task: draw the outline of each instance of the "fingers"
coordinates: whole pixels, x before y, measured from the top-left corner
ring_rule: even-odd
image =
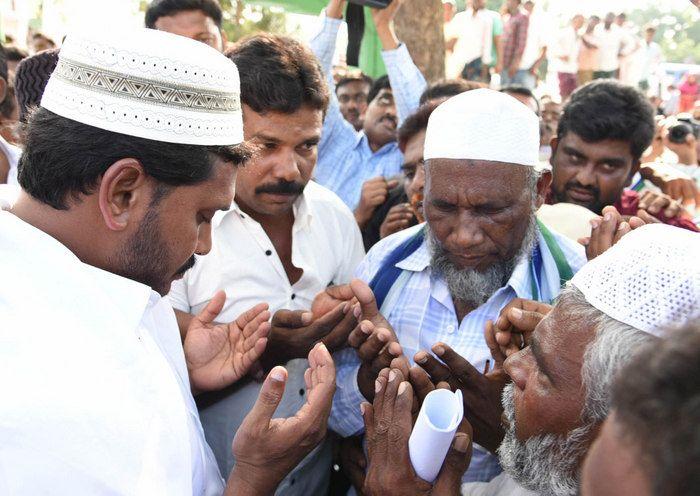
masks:
[[[217,291],[207,305],[205,307],[195,318],[202,324],[212,324],[223,308],[226,298],[224,291]]]
[[[629,223],[624,221],[620,223],[620,224],[614,238],[613,244],[615,244],[625,235],[629,233],[632,229]]]
[[[359,348],[369,337],[374,331],[375,327],[372,322],[367,320],[363,320],[355,327],[348,337],[348,345],[354,348]]]
[[[454,494],[457,487],[457,494],[461,483],[462,476],[469,466],[471,459],[473,445],[472,444],[472,431],[471,427],[467,421],[463,419],[447,454],[441,470],[435,483],[433,494]]]
[[[397,356],[391,360],[390,367],[391,368],[400,370],[405,380],[408,380],[409,377],[410,365],[407,358],[402,354],[399,356]],[[391,343],[389,347],[390,349],[395,343]],[[401,353],[400,346],[399,344],[399,353]]]
[[[636,216],[631,216],[628,221],[628,224],[632,230],[636,229],[644,225],[646,225],[646,222],[640,218]]]
[[[365,436],[369,458],[371,458],[374,454],[376,442],[376,436],[374,426],[374,410],[372,405],[367,402],[363,402],[360,406],[361,413],[365,424]]]
[[[305,327],[312,323],[313,317],[312,313],[307,311],[295,311],[282,309],[277,311],[272,318],[272,327],[296,328]]]
[[[323,426],[323,432],[325,432],[325,427],[331,408],[333,396],[335,392],[335,380],[336,374],[333,360],[328,350],[324,344],[318,342],[309,353],[308,358],[311,372],[309,377],[310,387],[307,396],[307,401],[294,417],[305,429],[318,430],[319,426]],[[305,381],[307,376],[305,371]]]
[[[358,355],[361,360],[370,362],[379,356],[380,352],[391,339],[391,333],[387,329],[381,328],[377,328],[361,346],[357,350]]]
[[[484,332],[485,340],[490,351],[491,355],[498,367],[505,361],[506,357],[505,353],[501,349],[500,345],[496,339],[496,329],[492,321],[487,321]]]
[[[260,303],[242,314],[236,319],[235,324],[242,332],[243,336],[247,338],[256,333],[262,324],[267,324],[267,322],[270,318],[270,312],[267,310],[269,306],[265,303]]]
[[[370,320],[379,314],[379,311],[374,294],[368,284],[359,279],[353,279],[350,284],[352,290],[360,305],[360,310],[362,318],[365,319]]]
[[[263,429],[267,427],[274,413],[278,406],[284,392],[288,374],[285,368],[280,366],[275,366],[267,376],[263,384],[255,404],[246,418],[246,421],[250,422],[259,429]]]
[[[348,338],[350,334],[357,326],[357,322],[352,312],[347,312],[339,323],[333,327],[331,331],[327,335],[323,337],[322,341],[331,351],[335,351],[344,347],[347,345]]]
[[[341,284],[343,285],[328,286],[325,291],[329,295],[334,298],[340,300],[344,300],[348,301],[355,297],[349,284]]]
[[[660,223],[660,220],[650,214],[646,211],[640,208],[637,212],[637,217],[647,224],[651,224]]]
[[[414,357],[414,361],[429,374],[433,382],[447,381],[450,376],[450,372],[448,368],[428,353],[424,351],[419,351]]]
[[[435,387],[428,374],[424,369],[418,366],[413,366],[409,371],[409,379],[413,387],[416,396],[421,404],[429,392],[435,390]]]
[[[471,377],[481,375],[479,371],[475,368],[464,358],[458,354],[450,347],[443,343],[436,343],[432,348],[433,352],[445,363],[450,370],[450,374],[463,382],[468,383]]]

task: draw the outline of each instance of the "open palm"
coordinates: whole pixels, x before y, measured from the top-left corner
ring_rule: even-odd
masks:
[[[208,391],[221,389],[237,381],[247,373],[263,352],[267,343],[267,335],[270,329],[268,305],[264,303],[259,304],[245,312],[234,321],[228,324],[219,324],[214,321],[223,308],[226,297],[225,292],[221,291],[216,293],[212,299],[200,314],[194,317],[190,323],[184,344],[184,352],[190,378],[191,386],[194,391]]]

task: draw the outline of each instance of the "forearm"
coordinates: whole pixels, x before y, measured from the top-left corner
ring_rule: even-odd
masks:
[[[415,64],[410,55],[406,46],[402,44],[397,49],[388,51],[383,51],[382,55],[390,82],[396,106],[398,119],[400,124],[409,116],[416,111],[419,106],[420,97],[427,85],[426,81],[420,70]]]
[[[249,473],[243,468],[236,465],[231,472],[224,492],[224,496],[262,496],[273,495],[279,483],[269,478],[262,477],[258,477],[253,474]]]

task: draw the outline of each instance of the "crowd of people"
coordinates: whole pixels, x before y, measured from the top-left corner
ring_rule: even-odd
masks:
[[[230,42],[222,29],[223,13],[217,0],[152,0],[140,30],[70,32],[60,46],[23,52],[10,46],[0,51],[0,193],[0,389],[8,399],[0,405],[0,493],[4,494],[405,495],[687,495],[700,493],[700,273],[698,116],[678,110],[662,115],[645,79],[625,80],[625,19],[612,15],[599,24],[576,15],[551,51],[533,36],[532,2],[505,0],[502,15],[484,10],[484,2],[476,0],[446,26],[449,79],[428,83],[393,27],[402,0],[371,10],[387,74],[374,80],[356,71],[334,72],[333,57],[347,1],[329,0],[308,45],[285,35],[260,33]],[[440,387],[460,393],[465,413],[435,481],[421,480],[412,465],[408,439],[425,396]],[[561,98],[533,93],[538,67],[557,57]],[[644,52],[657,63],[652,30],[648,29]]]

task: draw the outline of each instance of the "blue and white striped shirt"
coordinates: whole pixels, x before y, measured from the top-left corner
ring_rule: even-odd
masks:
[[[331,101],[324,121],[321,140],[318,147],[318,157],[314,178],[320,184],[335,192],[350,209],[354,210],[359,202],[363,183],[369,179],[380,176],[389,177],[399,175],[403,161],[403,156],[396,142],[388,143],[374,153],[371,149],[367,137],[362,131],[356,131],[353,126],[344,119],[339,108],[331,71],[338,30],[343,21],[339,19],[328,18],[324,15],[322,19],[322,29],[310,40],[309,45],[321,64],[330,88]],[[420,71],[413,62],[405,45],[401,44],[397,49],[382,52],[397,109],[399,124],[418,108],[420,96],[426,87],[426,82]]]
[[[437,342],[445,342],[478,369],[482,371],[490,354],[484,338],[484,329],[487,321],[496,319],[503,308],[516,297],[533,299],[530,262],[526,259],[517,264],[506,286],[496,291],[488,301],[458,321],[452,298],[444,280],[431,270],[429,250],[425,241],[416,251],[395,266],[411,273],[390,309],[384,308],[385,316],[395,331],[406,356],[413,365],[413,355],[420,350],[430,351],[431,346]],[[337,386],[329,426],[344,437],[362,432],[364,426],[358,405],[365,400],[357,385],[357,374],[360,362],[354,349],[345,349],[335,354],[337,373]],[[403,242],[422,228],[422,224],[394,234],[382,240],[372,248],[356,271],[357,277],[369,282],[379,269],[384,259]],[[560,290],[560,279],[556,264],[542,236],[538,231],[538,241],[542,256],[542,276],[539,286],[540,300],[548,302],[556,298]],[[463,482],[489,481],[501,471],[497,458],[476,445],[472,460]],[[577,272],[586,261],[584,249],[576,243],[553,232],[555,238],[573,272]]]

